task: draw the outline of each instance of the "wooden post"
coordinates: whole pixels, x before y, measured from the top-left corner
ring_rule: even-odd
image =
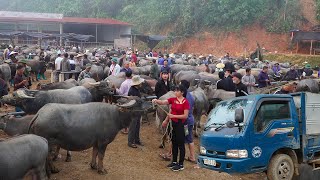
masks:
[[[97,44],[98,40],[98,25],[96,23],[96,44]],[[97,46],[97,45],[96,45],[96,46]]]
[[[63,25],[61,22],[59,25],[60,33],[60,35],[63,34]],[[63,45],[62,40],[63,39],[61,35],[60,40],[60,46],[62,46]]]
[[[310,55],[312,55],[313,45],[313,40],[311,40],[310,53]]]
[[[296,54],[298,54],[299,46],[299,41],[297,41],[296,50]]]

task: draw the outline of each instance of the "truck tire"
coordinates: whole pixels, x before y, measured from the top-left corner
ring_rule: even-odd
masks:
[[[267,170],[267,176],[269,180],[290,180],[293,178],[294,172],[294,165],[292,160],[291,157],[285,154],[278,154],[272,157]]]

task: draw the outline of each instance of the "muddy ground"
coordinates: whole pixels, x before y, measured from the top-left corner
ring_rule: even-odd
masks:
[[[92,149],[79,152],[72,152],[72,162],[64,162],[66,155],[66,151],[61,151],[61,158],[57,160],[56,165],[61,171],[57,174],[53,174],[50,179],[57,180],[86,180],[90,179],[99,180],[112,180],[135,179],[147,180],[151,179],[156,180],[164,180],[168,179],[183,180],[187,179],[216,180],[234,180],[247,180],[252,179],[256,180],[265,179],[265,175],[261,173],[246,175],[230,175],[225,173],[221,173],[204,169],[199,169],[196,165],[189,162],[185,162],[185,169],[180,172],[173,172],[165,166],[170,162],[160,159],[159,154],[164,151],[158,148],[160,143],[161,135],[157,129],[154,120],[155,118],[150,114],[150,122],[143,123],[141,129],[141,139],[145,145],[136,149],[129,148],[127,145],[127,135],[119,133],[115,139],[107,148],[104,160],[104,164],[108,174],[104,175],[100,175],[95,171],[90,169],[89,164],[91,160],[91,155]],[[0,112],[12,111],[14,107],[9,107],[8,109],[0,108]],[[199,141],[195,137],[196,153],[198,154]],[[8,138],[4,133],[0,130],[0,138]],[[48,83],[49,80],[42,80],[41,83]],[[37,83],[34,83],[32,87],[34,90]],[[47,73],[47,77],[49,77],[49,73]]]

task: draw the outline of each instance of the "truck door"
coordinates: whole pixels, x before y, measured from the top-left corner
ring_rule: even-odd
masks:
[[[291,145],[287,147],[291,147],[292,143],[297,142],[294,135],[294,125],[292,119],[292,109],[290,109],[290,99],[284,99],[273,99],[263,100],[258,104],[254,118],[253,129],[253,135],[249,137],[251,137],[251,154],[253,158],[259,158],[259,162],[261,162],[261,165],[265,165],[271,156],[273,152],[279,148],[284,147],[289,144]],[[248,151],[249,157],[250,155],[250,151]]]

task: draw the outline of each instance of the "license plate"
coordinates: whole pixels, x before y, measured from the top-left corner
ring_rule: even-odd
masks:
[[[205,165],[216,166],[216,161],[214,160],[208,159],[204,159],[203,161]]]

